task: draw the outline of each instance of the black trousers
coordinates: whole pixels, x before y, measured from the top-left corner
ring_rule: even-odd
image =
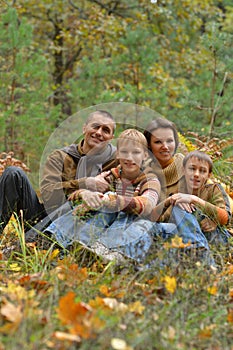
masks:
[[[12,214],[15,213],[20,216],[22,212],[22,218],[24,222],[26,229],[27,224],[32,225],[42,218],[46,215],[43,204],[40,203],[36,193],[32,187],[28,178],[24,171],[20,167],[9,166],[3,173],[0,177],[0,234],[3,230],[7,224]]]

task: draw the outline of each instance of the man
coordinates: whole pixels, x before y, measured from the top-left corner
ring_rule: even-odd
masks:
[[[103,175],[98,175],[100,172],[108,170],[116,164],[115,155],[115,147],[109,143],[112,139],[114,135],[115,123],[111,114],[106,111],[101,110],[93,112],[89,115],[86,122],[83,127],[83,139],[78,145],[74,144],[55,151],[49,156],[45,164],[41,182],[41,195],[43,203],[40,202],[26,175],[20,168],[14,167],[10,167],[5,170],[0,178],[0,234],[8,222],[13,212],[21,215],[26,227],[32,225],[39,220],[43,219],[41,223],[36,226],[36,230],[43,229],[48,224],[50,220],[59,215],[59,208],[65,206],[67,196],[73,191],[80,188],[87,188],[91,190],[103,191],[107,189],[108,184],[104,179]]]

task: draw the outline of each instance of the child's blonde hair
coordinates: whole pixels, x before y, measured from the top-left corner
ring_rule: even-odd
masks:
[[[131,141],[136,142],[142,145],[143,147],[143,148],[147,149],[147,142],[146,137],[143,135],[144,134],[136,129],[126,129],[120,134],[117,140],[117,148],[119,147],[123,140],[124,141]]]

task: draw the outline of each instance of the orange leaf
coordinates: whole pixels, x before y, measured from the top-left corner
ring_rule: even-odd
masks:
[[[102,294],[106,296],[110,296],[112,294],[109,292],[109,288],[105,285],[101,285],[99,289]]]
[[[230,289],[229,294],[230,299],[233,299],[233,289]]]
[[[92,310],[90,306],[84,303],[80,302],[76,303],[75,300],[75,294],[74,292],[70,292],[65,295],[65,296],[61,297],[59,301],[58,316],[63,323],[66,324],[71,324],[75,323],[79,319],[83,317],[87,312]]]
[[[233,323],[233,308],[229,308],[228,311],[227,317],[227,321],[230,323]]]
[[[205,328],[199,332],[199,338],[203,339],[207,339],[211,337],[212,335],[212,330],[208,327]]]
[[[74,292],[70,292],[59,300],[59,305],[58,312],[58,316],[62,323],[69,326],[69,333],[77,335],[85,339],[90,338],[95,336],[96,331],[103,328],[106,323],[96,316],[96,311],[89,305],[82,302],[75,302],[75,296]]]

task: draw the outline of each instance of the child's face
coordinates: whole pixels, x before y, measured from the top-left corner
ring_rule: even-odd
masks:
[[[126,141],[121,141],[118,147],[117,152],[117,157],[119,160],[124,176],[129,179],[135,178],[139,175],[141,166],[143,161],[147,156],[147,152],[142,145],[138,142],[129,140],[124,140]]]
[[[189,193],[197,194],[198,190],[203,186],[209,177],[210,173],[209,172],[209,165],[206,161],[200,160],[199,159],[195,157],[191,157],[187,162],[185,166],[184,171],[186,181]]]

